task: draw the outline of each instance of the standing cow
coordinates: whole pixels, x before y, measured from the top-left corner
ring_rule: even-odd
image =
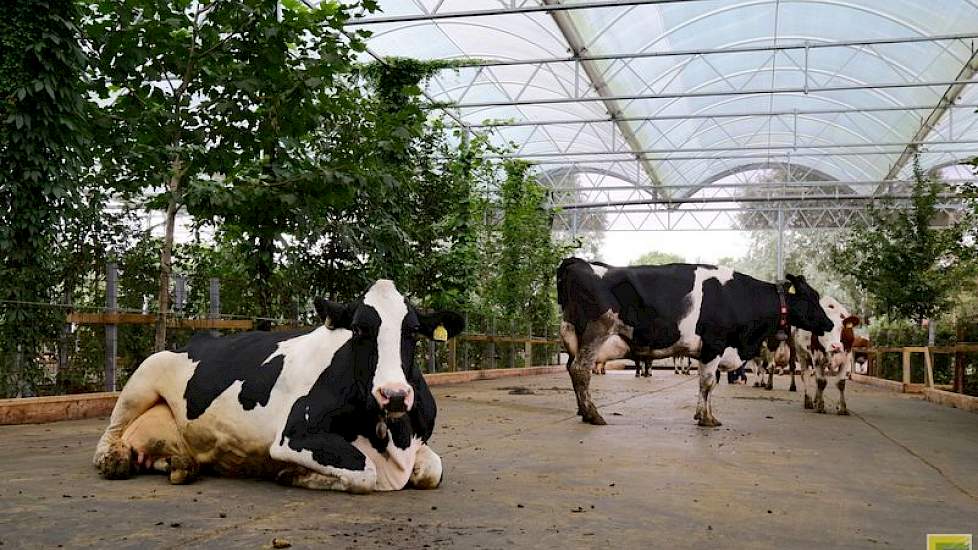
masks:
[[[747,359],[755,357],[763,340],[781,328],[797,326],[816,331],[825,349],[842,352],[842,344],[824,335],[832,330],[832,324],[820,305],[818,293],[808,285],[803,277],[788,275],[788,282],[778,285],[757,280],[727,268],[698,264],[676,264],[619,268],[590,264],[577,257],[562,261],[557,273],[558,301],[562,309],[561,339],[570,356],[568,366],[578,403],[578,412],[584,421],[594,424],[606,424],[593,403],[589,391],[590,369],[594,362],[623,357],[632,346],[651,348],[658,359],[681,353],[699,360],[699,400],[695,417],[701,426],[720,426],[713,413],[710,395],[715,386],[717,369],[736,369]]]
[[[830,297],[824,297],[821,302],[833,323],[832,334],[838,333],[843,346],[844,353],[827,353],[818,338],[813,338],[811,332],[799,328],[794,331],[794,342],[804,393],[804,407],[820,413],[826,413],[823,394],[826,387],[831,382],[839,391],[838,415],[849,415],[845,398],[845,388],[851,366],[851,352],[854,341],[853,329],[861,323],[857,316],[850,315],[847,309],[836,300]],[[814,374],[815,386],[810,396],[810,385],[806,379]],[[795,372],[792,368],[792,379]]]
[[[95,449],[94,464],[106,479],[127,478],[140,469],[168,472],[172,483],[188,483],[202,466],[224,475],[274,478],[283,483],[308,488],[361,492],[401,489],[408,484],[420,488],[435,488],[441,483],[442,461],[428,446],[436,415],[436,404],[414,359],[417,334],[443,341],[463,330],[463,321],[456,313],[419,314],[388,280],[376,282],[359,302],[345,304],[316,300],[316,310],[325,325],[312,330],[287,333],[250,332],[225,337],[195,336],[184,350],[158,352],[140,364],[120,394],[108,426]]]

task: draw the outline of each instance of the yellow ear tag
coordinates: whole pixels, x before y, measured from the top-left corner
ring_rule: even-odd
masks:
[[[796,291],[793,285],[790,285],[787,291],[789,295],[790,294],[796,294]]]
[[[854,328],[853,327],[852,323],[845,323],[844,327],[848,329]]]
[[[436,341],[445,342],[448,340],[448,333],[446,328],[442,325],[439,325],[434,329],[432,338]]]

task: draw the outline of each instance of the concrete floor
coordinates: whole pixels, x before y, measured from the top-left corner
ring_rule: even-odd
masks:
[[[205,478],[190,486],[171,486],[159,475],[112,482],[101,480],[90,465],[92,450],[105,421],[93,420],[0,428],[0,542],[6,547],[270,547],[273,538],[287,539],[293,547],[368,548],[380,547],[537,548],[925,548],[926,533],[978,533],[978,416],[916,399],[856,385],[848,401],[854,416],[818,415],[802,409],[799,395],[786,392],[787,377],[778,377],[775,392],[721,383],[715,410],[725,426],[715,429],[698,428],[694,423],[696,379],[658,370],[652,379],[635,379],[630,371],[613,371],[593,381],[596,400],[610,426],[585,426],[573,415],[574,401],[567,375],[514,378],[434,388],[441,413],[432,443],[446,463],[445,481],[440,489],[355,496],[287,488],[265,481]]]

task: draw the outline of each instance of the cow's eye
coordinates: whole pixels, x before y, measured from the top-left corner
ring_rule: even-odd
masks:
[[[362,327],[358,326],[353,326],[351,329],[353,336],[353,337],[358,339],[361,338],[364,334],[364,330]]]

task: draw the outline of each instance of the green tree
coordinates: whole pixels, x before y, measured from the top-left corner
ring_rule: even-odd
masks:
[[[197,211],[230,217],[257,246],[256,268],[266,289],[275,249],[272,243],[282,224],[283,211],[306,197],[311,188],[331,190],[329,183],[310,175],[309,160],[296,140],[318,119],[309,110],[329,102],[335,69],[342,69],[352,47],[358,43],[355,35],[350,44],[339,37],[339,30],[355,6],[324,1],[315,10],[304,10],[298,2],[286,2],[279,21],[278,2],[248,0],[241,2],[199,1],[104,0],[92,3],[85,29],[97,62],[93,74],[96,91],[113,122],[111,153],[100,158],[108,181],[132,193],[145,193],[154,198],[147,205],[165,209],[165,233],[161,251],[156,349],[164,347],[176,214],[191,198]],[[199,200],[210,193],[210,201]]]
[[[950,220],[942,227],[934,227],[938,212],[936,208],[942,186],[925,175],[915,158],[912,197],[907,208],[877,207],[870,211],[871,224],[856,229],[838,243],[832,254],[832,265],[870,295],[877,310],[897,318],[908,318],[915,321],[934,318],[950,309],[954,293],[973,284],[975,265],[975,243],[964,238],[974,227],[974,219],[968,216],[956,221]]]
[[[86,161],[88,137],[88,107],[84,99],[84,75],[87,59],[79,44],[78,11],[73,0],[35,2],[16,2],[8,6],[0,24],[0,352],[7,352],[0,360],[5,374],[18,376],[16,389],[6,389],[3,393],[33,391],[30,386],[37,381],[36,359],[42,340],[56,332],[60,311],[36,305],[51,302],[56,285],[51,252],[57,233],[61,211],[79,200],[79,180]]]
[[[631,262],[630,265],[634,266],[649,265],[663,265],[671,263],[684,263],[686,259],[676,254],[657,251],[650,251],[643,254]]]

